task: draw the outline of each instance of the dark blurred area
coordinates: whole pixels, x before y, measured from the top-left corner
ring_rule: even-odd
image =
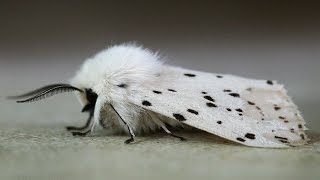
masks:
[[[67,1],[1,1],[0,12],[0,20],[1,24],[0,33],[0,47],[2,55],[14,56],[35,53],[44,54],[43,50],[50,51],[60,51],[78,53],[88,49],[93,53],[98,49],[110,44],[129,41],[137,41],[151,47],[158,48],[159,44],[164,45],[171,44],[184,45],[188,48],[200,46],[227,48],[232,47],[234,43],[247,45],[247,43],[261,41],[268,43],[273,41],[286,42],[293,44],[300,42],[317,43],[320,30],[320,13],[318,4],[304,1],[187,1],[95,1],[71,0]],[[300,43],[301,48],[305,47]]]
[[[316,1],[197,1],[85,1],[81,0],[57,1],[11,1],[0,1],[0,77],[2,94],[21,91],[32,87],[59,81],[65,81],[70,78],[85,59],[100,50],[113,44],[134,41],[154,50],[159,50],[164,56],[168,57],[170,63],[188,68],[212,72],[226,73],[261,79],[276,79],[285,84],[289,91],[303,111],[307,120],[314,127],[319,126],[317,119],[320,114],[316,109],[320,104],[318,94],[320,87],[318,78],[320,74],[318,69],[320,65],[320,7]]]
[[[173,42],[190,43],[194,40],[207,43],[215,39],[231,39],[244,40],[248,37],[267,40],[271,36],[285,39],[294,37],[298,39],[308,38],[313,39],[318,38],[320,28],[319,18],[320,13],[318,4],[299,1],[202,1],[106,1],[85,1],[81,0],[57,1],[14,1],[1,2],[0,10],[1,14],[1,49],[16,51],[16,47],[26,51],[34,48],[73,47],[77,45],[98,46],[99,42],[103,44],[117,42],[136,40],[146,42],[154,40],[164,43]]]

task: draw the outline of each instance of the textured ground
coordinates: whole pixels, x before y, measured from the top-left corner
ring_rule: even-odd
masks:
[[[319,139],[308,146],[288,149],[269,149],[251,148],[229,143],[205,133],[190,133],[182,134],[188,141],[182,142],[164,135],[156,135],[145,137],[140,137],[136,143],[129,145],[122,143],[127,138],[123,136],[105,137],[95,137],[75,138],[61,129],[35,128],[10,128],[1,130],[0,163],[1,177],[12,179],[42,179],[48,177],[68,179],[111,179],[119,178],[126,179],[130,178],[139,179],[169,179],[173,177],[177,179],[213,178],[262,179],[274,179],[280,177],[286,179],[316,179],[320,177],[319,167],[320,159],[320,146]]]
[[[315,132],[308,132],[312,140],[309,145],[303,147],[283,149],[273,149],[251,148],[232,143],[206,133],[197,132],[177,133],[189,139],[185,142],[169,137],[164,134],[157,134],[138,138],[134,144],[126,145],[122,142],[128,137],[124,136],[98,137],[73,137],[63,129],[63,125],[80,124],[77,120],[78,118],[85,119],[85,115],[78,113],[79,105],[69,97],[63,96],[45,103],[41,102],[28,105],[17,105],[11,102],[1,101],[2,114],[0,123],[0,173],[1,179],[42,179],[50,177],[50,179],[142,179],[193,179],[197,178],[206,179],[274,179],[278,178],[294,180],[307,179],[318,179],[320,175],[319,169],[320,165],[320,134]],[[59,101],[61,105],[57,107]]]

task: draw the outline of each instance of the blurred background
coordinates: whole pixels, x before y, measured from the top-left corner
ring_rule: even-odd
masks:
[[[229,73],[257,79],[275,79],[286,85],[289,93],[300,107],[311,129],[319,129],[320,125],[318,118],[320,114],[317,108],[320,104],[318,92],[320,91],[319,75],[320,61],[320,12],[318,3],[306,1],[184,1],[128,1],[118,0],[108,1],[84,0],[54,1],[29,1],[1,0],[0,11],[0,67],[1,95],[5,96],[9,94],[23,92],[32,88],[55,82],[64,82],[71,78],[84,60],[99,51],[111,45],[127,42],[136,42],[154,50],[158,50],[169,59],[170,64],[177,65],[198,70],[219,73]]]
[[[319,178],[320,126],[320,95],[319,71],[320,65],[320,5],[315,1],[270,0],[266,1],[227,0],[223,1],[164,1],[133,1],[115,0],[109,1],[85,0],[58,0],[52,1],[40,0],[36,1],[0,0],[0,155],[0,179],[47,179],[52,176],[58,179],[104,179],[109,177],[131,179],[193,179],[201,177],[207,179],[214,177],[218,179],[280,179],[315,179]],[[63,127],[67,125],[83,125],[87,115],[79,113],[81,106],[72,94],[63,94],[47,100],[29,104],[20,104],[4,99],[9,95],[19,94],[44,85],[59,82],[68,82],[85,59],[93,55],[106,47],[125,42],[135,42],[157,51],[167,58],[170,64],[202,71],[233,74],[255,79],[273,79],[285,84],[289,94],[300,108],[311,131],[309,136],[312,140],[308,146],[283,150],[249,148],[219,141],[216,137],[206,134],[181,134],[189,140],[183,143],[167,136],[156,135],[137,138],[137,143],[126,147],[123,143],[127,136],[73,138]]]

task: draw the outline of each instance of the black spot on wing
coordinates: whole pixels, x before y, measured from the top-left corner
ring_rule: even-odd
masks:
[[[147,106],[152,106],[152,104],[148,101],[144,100],[143,102],[142,100],[142,105]]]
[[[275,107],[273,108],[277,111],[281,109],[280,107]]]
[[[116,86],[119,86],[117,87],[123,88],[127,88],[129,86],[126,84],[122,83]]]
[[[289,138],[277,136],[273,136],[277,139],[286,140],[287,142],[288,139]]]
[[[277,111],[281,109],[282,108],[277,105],[274,105],[274,110]]]
[[[222,124],[222,121],[217,121],[217,124]]]
[[[255,134],[250,133],[246,133],[245,136],[246,138],[254,140],[255,138]]]
[[[243,112],[243,110],[239,108],[234,110],[238,111],[236,112]]]
[[[273,85],[274,84],[273,81],[269,80],[268,80],[265,82],[269,85]]]
[[[250,101],[248,101],[248,104],[251,105],[255,105],[255,103]]]
[[[223,78],[223,76],[222,75],[218,75],[215,77],[219,78]]]
[[[203,94],[207,94],[208,93],[204,91],[200,92]]]
[[[236,93],[231,93],[228,95],[239,98],[240,96],[240,94]]]
[[[156,94],[162,94],[162,92],[160,91],[154,90],[152,91]]]
[[[233,92],[229,89],[224,89],[223,92]]]
[[[209,107],[217,107],[217,105],[213,103],[209,102],[205,104]]]
[[[193,114],[198,115],[199,114],[198,111],[196,111],[192,109],[188,109],[187,111]]]
[[[185,73],[184,75],[188,77],[195,77],[197,75],[189,73]]]
[[[231,112],[233,110],[230,108],[226,108],[227,111]]]
[[[279,119],[283,120],[287,119],[285,117],[281,116],[279,116]]]
[[[245,142],[245,139],[239,137],[235,139],[239,141],[241,142]]]
[[[204,98],[212,102],[216,102],[215,101],[211,96],[206,95],[205,97],[204,95]]]
[[[176,120],[181,121],[185,121],[186,120],[184,116],[180,114],[174,113],[173,116]]]
[[[290,143],[286,140],[280,139],[278,139],[278,141],[284,143],[285,144]]]
[[[168,91],[173,92],[178,92],[176,90],[172,89],[168,89]]]

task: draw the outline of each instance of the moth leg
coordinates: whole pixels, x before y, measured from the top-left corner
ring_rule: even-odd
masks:
[[[69,126],[68,126],[65,128],[69,131],[82,131],[88,128],[89,128],[90,125],[92,121],[93,113],[90,112],[89,117],[87,120],[85,125],[81,127]]]
[[[75,132],[71,132],[73,136],[85,136],[91,132],[91,130],[90,129],[84,132],[80,132],[82,131],[88,128],[89,128],[90,124],[91,124],[93,115],[93,111],[90,111],[89,113],[89,117],[85,125],[86,126],[80,127],[71,127],[71,129],[67,127],[67,130],[72,131],[72,130],[76,130]]]
[[[163,125],[161,126],[166,133],[173,137],[178,138],[182,141],[186,141],[188,139],[184,139],[186,138],[173,134],[170,130],[167,129],[165,125]]]
[[[131,138],[124,141],[126,142],[123,143],[128,144],[129,144],[134,141],[134,136],[131,136]]]
[[[122,119],[123,122],[127,127],[131,137],[130,138],[130,139],[125,140],[125,142],[123,143],[128,144],[134,141],[135,134],[134,134],[132,129],[129,124],[128,124],[123,120]]]
[[[130,138],[130,139],[125,140],[125,142],[123,143],[128,144],[134,141],[135,134],[134,133],[132,129],[128,123],[123,119],[113,106],[114,105],[110,104],[111,107],[116,113],[120,118],[122,121],[127,127],[131,137]]]
[[[81,137],[85,136],[91,132],[91,130],[88,130],[84,132],[71,132],[73,136],[83,136]]]

